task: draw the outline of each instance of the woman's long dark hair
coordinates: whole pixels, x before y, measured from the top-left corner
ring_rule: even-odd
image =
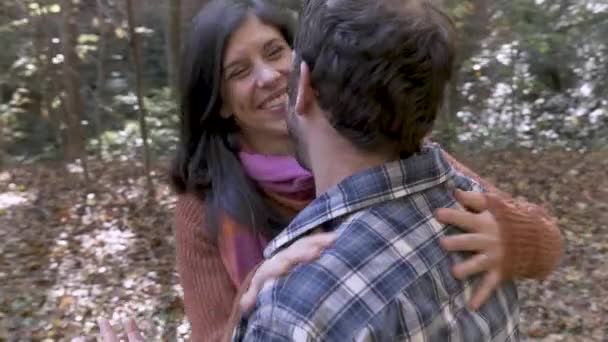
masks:
[[[226,46],[231,34],[237,30],[250,13],[255,15],[262,21],[278,29],[291,46],[296,20],[294,12],[266,1],[252,0],[211,0],[195,17],[189,39],[184,48],[181,66],[180,140],[171,173],[172,184],[178,194],[190,192],[195,194],[206,201],[208,226],[212,235],[216,235],[221,213],[224,212],[243,225],[272,238],[288,221],[269,205],[253,182],[245,174],[236,154],[237,148],[234,137],[239,130],[234,120],[222,118],[220,112],[222,101],[220,92],[222,77],[222,64]]]

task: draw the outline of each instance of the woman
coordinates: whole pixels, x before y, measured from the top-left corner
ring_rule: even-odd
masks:
[[[314,197],[314,184],[310,174],[301,168],[290,154],[292,149],[285,123],[287,78],[291,65],[291,42],[295,25],[293,13],[262,1],[213,0],[205,6],[197,17],[182,61],[181,138],[172,172],[172,182],[178,194],[175,225],[178,270],[184,291],[186,312],[192,324],[192,338],[196,341],[218,340],[224,331],[239,289],[247,276],[262,260],[262,248]],[[446,238],[443,242],[445,249],[477,252],[468,260],[454,267],[455,276],[462,278],[485,271],[485,278],[471,305],[476,308],[502,280],[517,277],[544,277],[554,268],[561,252],[561,237],[558,230],[536,206],[525,203],[512,203],[500,196],[457,193],[457,199],[473,212],[443,209],[436,214],[441,221],[458,225],[469,233]],[[281,275],[296,263],[314,259],[334,238],[326,234],[303,239],[260,267],[242,301],[243,309],[249,309],[261,284],[268,278]],[[450,157],[456,169],[482,182],[491,192],[498,193],[496,189]]]

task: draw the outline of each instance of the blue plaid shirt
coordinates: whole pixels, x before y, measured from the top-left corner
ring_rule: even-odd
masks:
[[[288,276],[266,284],[259,295],[255,310],[249,317],[242,318],[232,338],[238,341],[518,341],[518,301],[515,287],[511,282],[500,288],[480,310],[472,312],[466,306],[477,280],[458,281],[451,274],[451,266],[465,255],[447,254],[439,245],[439,237],[455,229],[435,221],[433,214],[437,208],[458,206],[452,195],[453,188],[482,191],[478,184],[454,171],[443,157],[440,147],[427,144],[421,153],[407,159],[390,163],[351,176],[320,196],[301,212],[285,230],[269,244],[264,254],[268,258],[318,227],[338,231],[338,239],[332,247],[326,250],[318,261],[296,267]]]

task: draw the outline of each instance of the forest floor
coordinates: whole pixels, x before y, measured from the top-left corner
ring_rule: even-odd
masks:
[[[92,165],[94,184],[86,184],[79,173],[72,173],[57,165],[38,165],[0,171],[0,341],[67,341],[78,335],[97,337],[97,317],[106,317],[117,323],[124,317],[135,316],[148,340],[176,341],[187,339],[190,329],[184,315],[182,295],[175,269],[174,241],[172,231],[172,213],[175,199],[166,182],[166,168],[158,167],[155,171],[155,198],[146,201],[145,182],[132,162]],[[558,218],[567,244],[566,252],[558,270],[544,282],[526,281],[519,283],[522,310],[521,329],[524,339],[546,341],[605,341],[608,337],[608,169],[608,151],[581,154],[559,150],[535,154],[525,151],[483,153],[463,158],[473,169],[497,184],[499,188],[544,205]]]

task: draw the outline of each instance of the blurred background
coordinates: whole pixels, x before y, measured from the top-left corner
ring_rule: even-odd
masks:
[[[172,213],[175,198],[167,184],[167,167],[177,141],[177,90],[180,49],[193,17],[205,0],[9,0],[0,2],[0,341],[63,341],[80,334],[95,337],[98,316],[114,320],[134,315],[149,340],[185,340],[190,334],[174,264]],[[560,270],[544,282],[521,282],[522,333],[525,340],[562,341],[605,341],[608,337],[608,167],[608,0],[437,0],[452,15],[461,36],[456,76],[448,89],[447,101],[432,137],[483,176],[493,180],[501,189],[543,205],[557,217],[568,245]],[[281,4],[296,8],[299,0],[288,0]]]

